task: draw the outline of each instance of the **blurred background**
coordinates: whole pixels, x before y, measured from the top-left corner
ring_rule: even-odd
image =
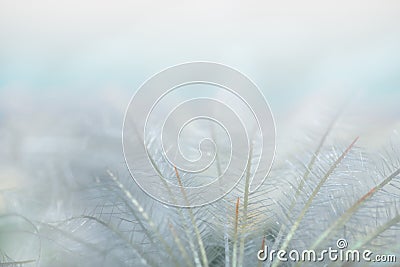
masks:
[[[202,60],[217,62],[236,68],[251,78],[262,90],[269,102],[276,119],[278,142],[278,157],[295,148],[289,139],[313,130],[322,131],[337,111],[343,109],[344,128],[337,135],[360,136],[360,144],[372,150],[385,144],[400,131],[400,9],[400,2],[395,0],[373,1],[207,1],[130,1],[126,0],[106,1],[83,0],[57,1],[39,0],[35,1],[1,0],[0,5],[0,214],[15,212],[36,220],[55,220],[69,216],[76,207],[71,207],[70,200],[75,197],[74,193],[87,179],[104,175],[109,168],[126,174],[121,142],[121,131],[124,113],[131,97],[140,85],[149,77],[167,67],[184,62]]]

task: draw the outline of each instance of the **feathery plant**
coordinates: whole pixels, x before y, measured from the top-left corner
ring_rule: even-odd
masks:
[[[206,206],[195,208],[178,208],[166,206],[152,199],[141,191],[126,173],[121,174],[108,170],[103,177],[96,177],[94,184],[83,189],[75,195],[85,202],[85,210],[82,214],[70,216],[64,220],[52,222],[34,221],[31,234],[37,235],[45,248],[38,252],[35,258],[26,258],[21,254],[18,259],[11,258],[6,251],[0,250],[1,266],[36,266],[191,266],[195,267],[206,266],[300,266],[317,264],[304,262],[292,263],[275,260],[262,262],[257,259],[257,252],[267,246],[271,249],[296,250],[312,249],[319,250],[335,246],[337,239],[346,238],[350,249],[368,249],[377,254],[392,254],[400,257],[400,207],[400,162],[398,142],[393,144],[377,158],[367,154],[357,145],[358,137],[346,140],[346,144],[334,146],[326,144],[333,127],[333,123],[314,145],[314,150],[296,155],[285,160],[278,157],[269,176],[260,189],[253,193],[249,191],[250,178],[254,172],[258,156],[256,150],[251,149],[248,167],[238,186],[222,199]],[[190,174],[180,172],[165,161],[155,143],[150,143],[149,150],[154,152],[153,164],[162,177],[181,186],[181,193],[185,197],[184,183],[190,183]],[[336,263],[322,262],[320,266],[330,264]],[[216,176],[222,171],[217,166]],[[20,232],[26,232],[26,228],[20,228]],[[253,142],[251,148],[256,147],[257,143]],[[217,156],[217,165],[222,160]],[[0,228],[4,232],[6,228]]]

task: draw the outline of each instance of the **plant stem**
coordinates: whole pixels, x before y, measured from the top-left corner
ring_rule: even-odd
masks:
[[[243,215],[241,223],[241,235],[240,239],[239,260],[239,267],[243,266],[244,253],[245,237],[245,229],[247,226],[247,217],[248,203],[249,195],[250,175],[251,175],[250,170],[252,155],[252,144],[250,147],[249,156],[247,164],[246,174],[245,187],[244,195],[243,208]]]
[[[234,238],[234,240],[232,254],[232,267],[236,267],[237,265],[237,248],[238,230],[239,210],[239,208],[240,198],[238,197],[236,202],[235,217]]]
[[[196,222],[191,208],[188,208],[189,215],[193,226],[195,231],[196,237],[199,245],[200,251],[202,258],[202,260],[204,267],[208,267],[209,266],[207,257],[204,245],[198,228]],[[189,206],[189,203],[187,198],[186,193],[183,186],[181,181],[180,176],[176,167],[174,166],[176,176],[183,195],[185,201],[188,206]]]
[[[362,205],[364,203],[373,196],[377,192],[387,184],[394,178],[398,175],[400,174],[400,168],[394,172],[386,178],[377,186],[373,188],[367,193],[363,196],[347,210],[343,213],[341,217],[336,220],[330,227],[323,232],[313,244],[310,249],[314,249],[318,247],[323,240],[324,240],[341,226],[345,224],[351,217]]]
[[[321,180],[313,191],[311,195],[304,206],[300,214],[294,223],[289,232],[280,250],[286,250],[290,242],[298,228],[301,222],[312,203],[312,202],[319,191],[323,185],[337,167],[349,152],[357,141],[358,137],[347,147],[347,148],[342,154],[333,164],[328,171]],[[281,261],[275,261],[272,266],[275,267],[279,265]]]

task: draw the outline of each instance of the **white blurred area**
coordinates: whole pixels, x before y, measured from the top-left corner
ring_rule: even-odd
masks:
[[[399,43],[400,5],[398,1],[336,1],[332,2],[310,1],[94,1],[19,1],[5,0],[0,3],[0,66],[2,70],[2,85],[35,85],[40,88],[55,87],[102,85],[106,83],[118,83],[133,88],[144,79],[163,68],[186,61],[199,60],[218,61],[240,69],[260,82],[266,82],[268,92],[285,89],[289,90],[285,85],[291,85],[291,92],[324,85],[321,80],[332,82],[351,82],[350,71],[356,80],[363,80],[359,75],[369,75],[374,72],[398,67],[399,56],[397,50]],[[288,80],[297,81],[297,87]]]
[[[287,141],[297,132],[300,140],[307,124],[322,132],[328,123],[319,116],[325,113],[328,120],[342,102],[348,102],[349,112],[343,115],[352,127],[348,135],[359,135],[370,138],[364,144],[383,144],[399,127],[400,114],[397,103],[400,98],[400,52],[400,3],[396,1],[155,1],[44,1],[1,0],[0,8],[0,193],[33,182],[33,189],[53,194],[50,199],[68,199],[68,194],[63,185],[53,189],[51,183],[40,184],[50,175],[56,184],[58,177],[95,176],[109,168],[124,169],[120,139],[123,114],[131,96],[140,85],[153,74],[172,65],[195,60],[215,61],[237,68],[256,82],[266,96],[276,117],[280,153],[285,153],[292,147]],[[38,212],[37,216],[57,217],[57,202],[50,202],[50,209]],[[16,210],[25,208],[20,206],[5,207],[0,194],[0,210]]]

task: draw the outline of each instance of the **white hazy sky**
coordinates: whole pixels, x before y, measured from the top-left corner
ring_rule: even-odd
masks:
[[[289,77],[298,82],[301,87],[312,86],[321,79],[325,79],[326,73],[338,72],[340,79],[347,79],[345,72],[351,71],[355,75],[367,76],[376,71],[374,66],[379,66],[379,70],[393,72],[399,68],[397,51],[400,46],[400,1],[385,1],[192,1],[129,1],[125,0],[109,1],[79,0],[61,1],[39,0],[35,1],[1,0],[0,8],[0,86],[20,83],[34,86],[78,84],[98,80],[131,82],[149,75],[172,64],[193,60],[206,60],[217,61],[232,65],[263,81],[266,72],[272,83]]]
[[[334,96],[339,89],[346,92],[365,89],[364,96],[380,108],[387,107],[389,101],[394,106],[400,94],[400,2],[396,0],[285,1],[132,1],[124,0],[106,1],[84,0],[57,1],[43,0],[29,1],[19,0],[0,0],[0,99],[17,98],[10,92],[19,91],[19,97],[29,91],[51,93],[60,98],[60,91],[86,93],[88,99],[101,91],[122,95],[121,99],[128,99],[145,80],[162,69],[179,63],[196,60],[205,60],[223,63],[236,68],[246,74],[256,82],[266,95],[275,110],[284,109],[302,101],[315,100],[307,96],[324,90]]]

